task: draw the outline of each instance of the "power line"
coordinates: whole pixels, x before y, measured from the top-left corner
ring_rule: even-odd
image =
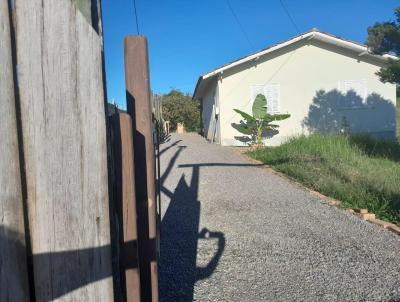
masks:
[[[265,85],[269,84],[286,64],[290,61],[292,57],[296,52],[296,50],[295,50],[290,53],[290,54],[286,60],[281,64],[267,81],[262,84]],[[231,12],[243,33],[247,40],[250,45],[253,46],[245,30],[230,4],[229,0],[226,0],[228,6]],[[284,4],[282,0],[279,0],[282,6],[290,21],[296,30],[299,34],[301,33],[299,29],[299,28],[290,14],[290,13]],[[232,121],[237,114],[233,114],[222,126],[223,127],[227,124]],[[232,93],[239,85],[235,85],[229,92],[223,96],[226,97]],[[250,99],[244,106],[241,106],[241,109],[245,109],[253,100]],[[247,78],[250,75],[245,75],[239,82]]]
[[[139,35],[140,32],[139,31],[138,17],[137,12],[136,4],[136,0],[133,0],[134,10],[136,25],[137,34]]]
[[[287,59],[283,62],[279,66],[276,70],[268,80],[262,84],[264,86],[270,83],[285,65],[290,61],[292,57],[296,52],[296,50],[295,50],[290,53],[290,54]],[[282,1],[283,0],[279,0],[282,6],[294,27],[299,34],[301,33],[293,18],[291,16],[288,10]],[[234,113],[222,126],[223,127],[234,119],[237,114],[238,113]],[[234,87],[223,97],[226,97],[232,93],[239,85],[234,85]],[[253,100],[250,99],[245,105],[240,108],[242,110],[246,108]],[[245,75],[238,83],[242,81],[248,77],[250,75]],[[229,0],[227,0],[228,6],[231,8],[229,2]],[[238,22],[240,26],[240,24],[239,20],[235,16],[235,18]],[[236,16],[232,9],[231,10],[233,15]],[[244,34],[246,33],[243,30]],[[246,36],[248,39],[247,35]]]
[[[290,54],[285,61],[282,62],[269,79],[262,84],[260,85],[264,86],[270,84],[270,83],[285,65],[289,62],[292,57],[296,52],[296,50],[295,50],[290,53]],[[220,127],[222,127],[226,126],[229,123],[238,115],[237,113],[233,113],[229,119]],[[244,105],[239,108],[241,110],[245,110],[251,102],[255,101],[251,99],[249,99]],[[235,85],[228,93],[224,95],[224,98],[231,94],[239,85]],[[249,74],[245,76],[244,76],[238,83],[245,80],[249,75]]]
[[[231,13],[238,24],[243,34],[251,47],[254,48],[253,44],[252,44],[250,39],[245,30],[238,17],[234,11],[229,1],[230,0],[226,0],[228,7]]]
[[[294,20],[289,11],[283,2],[283,0],[279,0],[280,3],[285,12],[289,19],[292,24],[296,30],[299,35],[301,33],[298,26],[297,25]]]

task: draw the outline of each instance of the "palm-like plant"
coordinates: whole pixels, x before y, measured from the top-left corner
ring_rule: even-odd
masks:
[[[245,135],[250,136],[251,145],[260,146],[263,144],[263,137],[265,137],[268,132],[278,132],[279,125],[275,124],[272,124],[272,122],[286,119],[290,117],[290,114],[267,114],[267,101],[264,95],[258,94],[255,99],[252,108],[252,115],[246,113],[238,109],[233,110],[238,113],[242,116],[243,120],[240,121],[240,123],[232,123],[232,127],[241,133]]]

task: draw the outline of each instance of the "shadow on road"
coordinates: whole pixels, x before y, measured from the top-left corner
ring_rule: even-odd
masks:
[[[200,172],[200,167],[233,166],[258,166],[253,164],[239,163],[211,163],[178,165],[178,168],[192,168],[192,174],[189,184],[184,174],[181,175],[177,186],[174,192],[169,191],[163,184],[174,166],[179,155],[186,147],[184,146],[177,146],[178,149],[172,157],[161,179],[161,191],[170,198],[170,203],[162,220],[160,268],[159,274],[160,282],[160,301],[181,301],[188,302],[193,301],[194,295],[194,286],[197,281],[209,278],[213,273],[217,267],[225,248],[226,240],[223,232],[211,231],[204,227],[199,233],[199,224],[201,208],[201,203],[198,199]],[[200,267],[196,266],[198,244],[199,240],[207,240],[212,247],[217,239],[217,248],[214,254],[210,257],[206,266]]]
[[[223,233],[219,232],[212,232],[205,228],[199,232],[199,224],[201,204],[198,198],[199,177],[200,171],[199,166],[194,166],[192,175],[189,185],[187,182],[183,173],[174,192],[171,192],[163,186],[161,190],[170,198],[170,203],[162,221],[160,268],[159,276],[160,280],[160,301],[193,301],[193,292],[195,283],[199,280],[210,277],[216,268],[221,257],[225,246],[225,238]],[[214,238],[218,239],[218,246],[217,250],[205,267],[197,267],[196,262],[198,239],[204,239],[209,240]],[[162,183],[164,182],[171,171],[180,153],[184,150],[185,146],[178,146],[178,149],[170,161],[161,179]]]

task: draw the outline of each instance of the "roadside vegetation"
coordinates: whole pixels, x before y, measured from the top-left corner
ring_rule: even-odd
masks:
[[[183,123],[187,131],[191,132],[200,130],[200,105],[198,101],[192,100],[191,95],[185,94],[178,90],[172,89],[171,91],[163,95],[162,96],[162,101],[163,119],[171,122],[171,129],[176,130],[177,123]]]
[[[397,123],[397,129],[396,133],[398,142],[400,143],[400,89],[398,89],[397,92],[397,107],[396,105],[397,117],[396,121]]]
[[[375,213],[378,218],[390,221],[400,225],[400,143],[388,141],[379,141],[366,136],[328,135],[313,134],[307,137],[303,136],[292,138],[286,143],[278,147],[259,148],[248,152],[249,156],[271,166],[275,169],[282,172],[299,181],[308,187],[330,197],[340,200],[343,207],[350,208],[366,208],[371,212]]]
[[[279,124],[274,124],[271,122],[277,121],[284,120],[290,117],[290,114],[271,114],[267,113],[267,101],[265,96],[259,93],[255,98],[253,102],[252,109],[252,115],[249,114],[238,109],[234,109],[235,112],[241,115],[242,119],[239,123],[231,123],[232,127],[244,135],[245,136],[239,137],[235,137],[238,141],[244,142],[252,146],[259,147],[263,145],[263,138],[268,137],[268,135],[275,134],[279,133]]]

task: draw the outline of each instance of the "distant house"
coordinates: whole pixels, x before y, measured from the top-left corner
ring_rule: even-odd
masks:
[[[325,133],[330,132],[341,132],[345,127],[353,133],[369,133],[375,137],[394,138],[396,126],[395,104],[396,100],[396,85],[381,83],[375,73],[384,65],[390,55],[377,56],[369,53],[366,46],[330,35],[314,29],[308,32],[225,65],[200,76],[195,89],[193,98],[201,101],[204,136],[211,141],[223,145],[242,145],[242,135],[230,125],[240,121],[240,116],[232,110],[236,108],[250,113],[254,97],[261,92],[267,97],[269,113],[291,113],[291,118],[280,122],[280,133],[267,140],[267,144],[278,145],[291,136],[317,131]]]

